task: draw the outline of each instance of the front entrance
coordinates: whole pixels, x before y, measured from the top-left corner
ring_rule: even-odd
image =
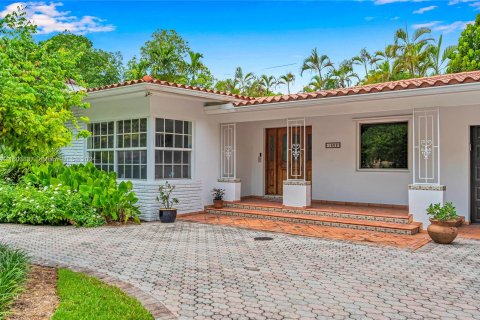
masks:
[[[265,195],[283,195],[283,181],[287,179],[287,158],[288,154],[287,147],[287,127],[282,128],[272,128],[266,129],[266,150],[265,155],[266,162],[265,171]],[[311,181],[312,169],[312,127],[307,125],[306,130],[307,143],[306,150],[306,177],[307,181]]]
[[[474,223],[480,223],[480,126],[471,127],[471,221]]]

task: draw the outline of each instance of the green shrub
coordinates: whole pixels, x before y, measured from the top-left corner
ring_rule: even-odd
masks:
[[[24,252],[17,250],[12,250],[7,246],[0,243],[0,319],[4,319],[8,312],[8,307],[21,291],[27,275],[29,267],[29,259]]]
[[[60,186],[69,190],[73,193],[78,193],[84,202],[88,205],[97,210],[98,214],[108,221],[126,221],[132,219],[138,222],[139,208],[135,205],[138,200],[135,194],[132,190],[133,186],[131,182],[123,181],[117,184],[117,178],[115,172],[107,173],[98,169],[91,163],[78,165],[66,166],[62,163],[58,161],[50,163],[31,167],[31,173],[24,177],[24,181],[39,188],[51,186],[55,187]]]
[[[40,189],[24,183],[16,184],[6,184],[2,183],[0,186],[0,222],[18,223],[25,224],[39,224],[60,225],[69,223],[74,225],[91,227],[101,225],[105,223],[104,217],[97,213],[95,209],[84,202],[80,194],[73,192],[66,188],[59,186],[52,187],[46,186]]]
[[[431,218],[431,219],[443,221],[454,220],[458,219],[458,215],[456,211],[456,208],[454,207],[452,202],[448,202],[443,206],[442,207],[440,203],[434,204],[430,204],[430,205],[427,209],[427,213]]]

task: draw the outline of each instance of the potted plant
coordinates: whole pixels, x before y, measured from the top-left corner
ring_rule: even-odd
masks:
[[[218,188],[214,188],[212,191],[214,208],[219,209],[223,208],[223,199],[225,194],[225,190],[223,189]]]
[[[447,202],[443,207],[440,203],[430,205],[427,210],[427,214],[432,218],[429,219],[431,223],[427,229],[429,235],[434,242],[442,244],[448,244],[452,243],[458,234],[458,230],[456,226],[459,219],[455,208],[451,202]]]
[[[170,185],[167,180],[164,185],[159,185],[159,196],[157,196],[157,201],[161,202],[162,206],[159,210],[159,218],[162,223],[171,223],[175,222],[177,214],[177,209],[173,208],[174,205],[179,203],[178,199],[170,196],[174,190],[175,186]]]

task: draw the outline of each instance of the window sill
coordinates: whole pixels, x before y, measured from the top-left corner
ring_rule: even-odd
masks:
[[[357,168],[356,171],[359,172],[364,172],[368,173],[369,172],[383,172],[390,173],[388,172],[397,173],[411,173],[411,170],[409,169],[363,169]]]

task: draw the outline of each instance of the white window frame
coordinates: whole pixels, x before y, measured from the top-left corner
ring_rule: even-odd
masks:
[[[411,173],[412,164],[411,162],[412,156],[411,152],[412,148],[412,124],[413,120],[411,115],[402,115],[400,116],[374,117],[375,118],[358,118],[353,120],[356,122],[356,134],[355,138],[356,142],[355,144],[356,148],[355,167],[357,172],[381,172],[386,173],[390,172],[405,173]],[[407,122],[408,127],[408,131],[407,164],[408,168],[404,169],[400,169],[396,168],[392,169],[384,168],[361,168],[361,126],[368,124],[396,123],[397,123],[400,122]]]
[[[92,125],[92,126],[99,123],[106,123],[113,122],[114,125],[113,148],[103,149],[94,149],[88,148],[88,140],[85,144],[85,149],[86,153],[100,151],[113,151],[114,162],[113,165],[113,172],[116,173],[119,180],[134,181],[145,181],[149,180],[149,172],[150,160],[149,155],[151,151],[149,147],[150,131],[150,117],[146,116],[140,116],[138,117],[125,118],[113,119],[99,120],[88,123]],[[117,147],[118,122],[123,121],[133,120],[137,120],[146,119],[146,147],[139,147],[121,148]],[[118,176],[118,151],[146,151],[146,155],[147,161],[146,165],[147,167],[147,173],[146,178],[122,178]],[[92,146],[93,148],[93,141]]]
[[[116,125],[115,121],[107,120],[105,121],[100,121],[92,122],[87,124],[87,129],[88,131],[88,125],[92,127],[91,135],[87,139],[85,144],[87,155],[88,160],[94,164],[96,166],[95,162],[94,161],[94,157],[92,158],[89,153],[100,152],[113,152],[113,164],[112,162],[113,167],[113,172],[115,172],[116,166],[116,152],[115,148],[116,144],[116,132],[115,125]],[[101,148],[103,147],[97,148],[99,149],[94,148],[94,142],[93,127],[97,124],[102,125],[100,124],[106,123],[108,127],[109,122],[113,122],[113,147],[111,148]],[[91,145],[90,149],[88,146],[88,140],[92,139]],[[102,166],[104,165],[103,158],[102,161],[100,165]],[[107,134],[107,138],[108,140],[108,136]],[[108,172],[112,172],[112,171],[108,171]]]
[[[194,174],[194,167],[195,159],[194,161],[195,131],[195,122],[190,119],[184,119],[176,117],[172,117],[164,115],[154,115],[152,121],[152,135],[153,157],[152,155],[153,163],[153,181],[165,181],[169,180],[180,181],[188,181],[193,180]],[[178,121],[189,122],[191,125],[191,130],[190,134],[191,140],[191,148],[167,147],[157,147],[156,142],[157,129],[156,127],[157,119],[169,120]],[[173,151],[190,152],[189,174],[189,178],[164,178],[166,177],[156,179],[156,167],[157,165],[155,157],[156,157],[156,151]],[[180,135],[185,136],[185,133],[180,134],[173,132],[172,135]],[[164,128],[163,134],[165,134],[165,126]],[[184,165],[183,161],[180,165]],[[173,153],[172,155],[172,162],[173,160]]]
[[[147,181],[148,179],[148,137],[149,129],[148,131],[149,121],[148,117],[141,117],[137,118],[132,118],[115,120],[115,136],[114,140],[115,144],[115,153],[114,157],[115,161],[115,165],[114,167],[118,177],[118,170],[119,166],[118,159],[118,152],[133,151],[146,151],[146,157],[147,161],[145,165],[146,167],[146,178],[123,178],[119,177],[119,179],[124,180],[130,180]],[[139,121],[143,119],[147,120],[146,121],[146,131],[144,132],[139,131],[138,134],[144,133],[146,136],[145,147],[137,146],[139,147],[131,147],[125,148],[124,146],[118,147],[117,135],[120,134],[125,135],[124,128],[122,133],[118,133],[118,123],[121,122],[137,120]],[[140,162],[139,166],[140,168],[142,164]],[[129,133],[133,134],[134,132]],[[140,135],[139,138],[140,140]]]

